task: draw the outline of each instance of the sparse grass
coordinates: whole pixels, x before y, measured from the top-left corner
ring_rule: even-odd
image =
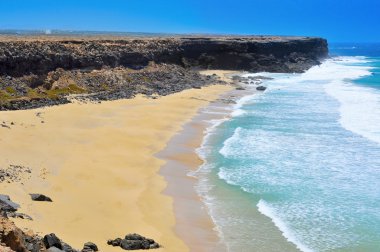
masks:
[[[27,93],[27,97],[32,98],[42,98],[57,99],[61,96],[72,94],[79,94],[84,93],[87,91],[86,90],[74,84],[71,84],[64,88],[58,88],[41,92],[40,91],[39,93],[37,89],[29,89]]]
[[[86,92],[86,90],[85,89],[80,87],[75,84],[70,84],[68,87],[68,88],[71,93],[75,93],[78,94]]]
[[[36,89],[28,89],[27,93],[27,97],[32,98],[42,98],[43,95],[38,93]]]
[[[12,95],[16,94],[17,91],[13,88],[13,87],[9,86],[5,88],[5,91],[10,94]]]
[[[3,104],[8,102],[8,101],[11,97],[8,93],[3,90],[0,90],[0,104]]]
[[[60,96],[63,95],[74,94],[78,94],[85,93],[86,91],[86,90],[74,84],[69,84],[68,87],[56,89],[48,90],[46,92],[46,96],[51,99],[56,99]]]

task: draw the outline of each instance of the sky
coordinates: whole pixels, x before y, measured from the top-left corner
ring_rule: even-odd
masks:
[[[150,32],[177,33],[206,33],[229,34],[258,35],[289,35],[318,36],[326,38],[331,42],[380,42],[380,0],[90,0],[0,0],[0,29],[47,29],[101,31]]]

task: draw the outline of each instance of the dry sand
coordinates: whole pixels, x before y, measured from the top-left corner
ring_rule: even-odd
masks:
[[[166,186],[166,181],[158,172],[165,161],[159,159],[153,155],[166,147],[167,142],[179,131],[183,125],[194,117],[199,109],[233,87],[218,85],[189,90],[153,100],[140,97],[133,99],[104,102],[100,104],[71,104],[25,111],[0,112],[0,122],[4,121],[9,125],[12,121],[11,129],[0,127],[0,167],[4,168],[10,165],[23,165],[31,168],[32,172],[19,182],[9,183],[0,183],[1,193],[10,195],[12,200],[22,205],[20,211],[33,217],[33,221],[19,219],[15,220],[16,224],[24,228],[29,228],[41,234],[54,232],[63,240],[76,248],[81,249],[84,243],[88,241],[96,242],[101,251],[121,251],[121,248],[114,248],[105,244],[108,238],[122,237],[129,232],[136,232],[156,240],[164,246],[163,251],[188,251],[188,247],[177,235],[174,230],[176,220],[174,215],[172,198],[162,193]],[[42,193],[52,198],[54,203],[30,201],[29,193]]]

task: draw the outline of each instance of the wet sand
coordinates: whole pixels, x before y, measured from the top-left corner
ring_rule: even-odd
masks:
[[[206,251],[226,251],[226,247],[220,239],[218,232],[208,212],[208,210],[195,190],[197,179],[191,176],[189,172],[196,171],[203,163],[196,151],[202,144],[206,129],[210,126],[210,121],[215,120],[222,119],[228,115],[226,100],[237,94],[234,88],[223,94],[216,100],[210,101],[210,105],[219,110],[224,110],[224,113],[216,114],[211,114],[207,113],[208,107],[201,107],[197,115],[190,121],[183,126],[182,130],[171,139],[165,149],[157,154],[158,157],[166,161],[160,172],[168,182],[168,186],[165,190],[164,193],[174,198],[174,208],[176,219],[177,220],[175,230],[179,237],[186,243],[190,250],[199,252]],[[232,82],[228,75],[237,72],[227,71],[221,71],[209,70],[202,73],[209,75],[216,74],[225,81]]]

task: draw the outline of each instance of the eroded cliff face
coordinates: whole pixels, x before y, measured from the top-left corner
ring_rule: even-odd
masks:
[[[61,104],[70,102],[67,98],[68,94],[84,95],[88,98],[98,101],[133,97],[137,94],[154,95],[165,95],[187,89],[222,82],[215,76],[202,76],[196,70],[201,69],[242,70],[253,72],[265,71],[272,72],[302,72],[317,64],[328,55],[327,41],[320,38],[290,37],[234,37],[142,38],[80,37],[72,38],[46,37],[0,37],[0,110],[26,109]]]
[[[49,40],[45,39],[39,40],[9,40],[0,42],[0,74],[17,77],[31,73],[39,75],[61,68],[66,70],[92,68],[99,69],[106,66],[111,68],[121,66],[132,68],[140,68],[146,66],[151,61],[158,63],[176,64],[185,67],[192,67],[212,69],[245,70],[255,72],[259,71],[282,72],[301,72],[318,63],[320,59],[326,57],[328,52],[326,40],[320,38],[288,37],[217,37],[202,38],[190,37],[188,38],[173,38],[115,39],[111,40],[103,39],[59,39]]]

